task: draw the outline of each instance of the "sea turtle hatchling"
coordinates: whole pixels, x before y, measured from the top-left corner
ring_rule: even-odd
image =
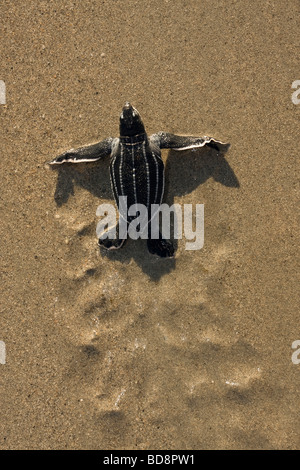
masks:
[[[164,164],[161,157],[161,149],[171,149],[178,150],[196,149],[206,145],[220,151],[220,146],[229,145],[210,137],[205,136],[201,137],[181,136],[163,132],[159,132],[148,137],[139,112],[127,101],[120,116],[120,137],[115,138],[109,137],[98,143],[74,149],[70,149],[50,162],[51,166],[66,163],[87,163],[97,161],[110,155],[110,166],[111,184],[115,200],[120,211],[119,202],[120,196],[127,196],[128,207],[135,204],[143,204],[150,213],[150,207],[154,204],[161,205],[164,192]],[[171,257],[175,254],[172,242],[165,239],[159,231],[159,238],[151,239],[151,221],[150,216],[147,222],[148,233],[147,244],[150,253],[163,257]],[[116,237],[112,239],[108,238],[98,240],[99,245],[109,250],[121,248],[125,242],[125,238],[119,236],[119,222],[115,228]],[[127,224],[132,220],[127,215]]]

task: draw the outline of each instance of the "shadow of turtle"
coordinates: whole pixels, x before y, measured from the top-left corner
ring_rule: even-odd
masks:
[[[175,197],[187,195],[193,191],[199,186],[211,178],[225,186],[239,189],[240,185],[234,172],[224,157],[229,147],[224,145],[221,151],[218,152],[208,146],[195,150],[178,151],[170,150],[165,167],[166,182],[165,189],[165,202],[172,206]]]
[[[228,148],[226,145],[220,152],[206,146],[195,151],[188,150],[179,152],[170,150],[166,164],[166,182],[164,202],[172,206],[175,196],[182,196],[190,193],[209,178],[213,177],[218,182],[228,187],[239,188],[238,180],[224,156]],[[78,185],[87,190],[98,198],[113,199],[110,182],[108,161],[106,159],[96,163],[72,165],[68,164],[58,167],[58,176],[55,197],[56,205],[61,206],[67,202],[70,196],[74,194],[74,184]],[[161,277],[175,269],[176,262],[175,258],[160,258],[149,253],[146,246],[146,240],[132,240],[128,239],[121,250],[108,251],[100,247],[101,254],[111,260],[126,263],[133,259],[149,277],[152,281],[158,281]],[[177,240],[174,240],[175,251],[177,247]]]
[[[59,207],[66,203],[71,195],[74,195],[74,184],[75,184],[87,190],[92,194],[100,199],[113,199],[110,181],[108,158],[95,163],[79,163],[75,165],[70,163],[66,163],[57,167],[50,167],[51,170],[56,171],[58,170],[58,176],[54,198],[57,205]]]

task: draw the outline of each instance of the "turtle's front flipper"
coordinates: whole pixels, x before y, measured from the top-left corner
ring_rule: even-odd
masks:
[[[206,145],[219,151],[223,148],[228,149],[230,144],[222,142],[211,137],[203,136],[204,137],[181,136],[176,135],[168,133],[160,132],[151,137],[151,138],[161,149],[168,148],[180,151],[181,150],[196,149],[202,147]]]
[[[51,165],[66,163],[84,163],[97,161],[111,154],[112,148],[113,138],[108,138],[98,143],[78,148],[79,149],[71,149],[62,154],[50,162],[48,163]]]

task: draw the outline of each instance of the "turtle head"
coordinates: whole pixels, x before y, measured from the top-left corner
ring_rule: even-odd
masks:
[[[139,113],[129,102],[126,102],[122,110],[120,117],[120,135],[123,136],[129,136],[129,137],[145,133],[145,129]]]

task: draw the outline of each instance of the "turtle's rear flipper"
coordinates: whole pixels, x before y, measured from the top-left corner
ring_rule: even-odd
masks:
[[[108,231],[103,233],[103,236],[99,233],[96,234],[99,236],[98,240],[98,244],[99,246],[104,248],[107,250],[113,250],[120,249],[124,244],[126,240],[126,238],[119,238],[119,222],[117,225],[113,227]],[[106,238],[103,238],[105,234]]]
[[[98,240],[98,244],[99,246],[104,248],[107,250],[113,250],[120,249],[124,244],[126,240],[127,239],[108,239],[110,238],[103,239],[99,238]]]
[[[151,254],[155,254],[161,257],[173,257],[174,255],[174,247],[171,241],[161,238],[163,239],[148,239],[147,242],[148,249]]]

